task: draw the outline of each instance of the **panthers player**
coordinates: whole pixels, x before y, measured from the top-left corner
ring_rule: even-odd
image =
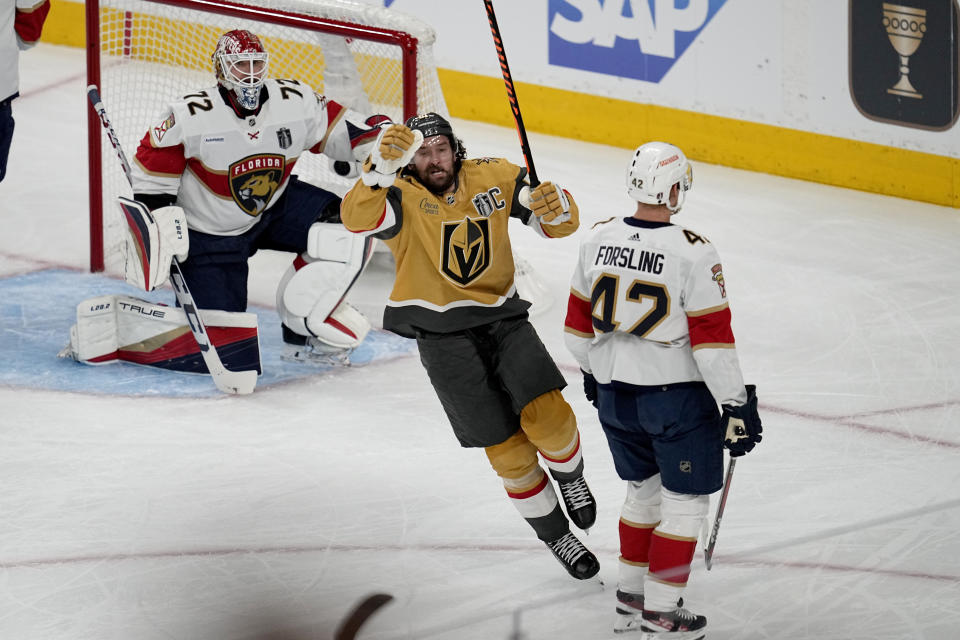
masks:
[[[627,496],[621,511],[617,632],[639,628],[646,633],[686,640],[703,638],[707,619],[683,608],[681,596],[687,582],[699,532],[708,512],[709,494],[721,488],[724,444],[735,457],[754,449],[762,430],[753,389],[745,387],[737,355],[721,262],[713,245],[703,235],[671,223],[692,184],[692,170],[681,149],[661,141],[639,146],[627,171],[627,192],[637,203],[632,216],[615,217],[598,224],[582,239],[565,321],[565,342],[583,369],[585,394],[597,407],[619,477],[627,482]]]
[[[528,303],[517,296],[508,222],[515,217],[546,238],[567,236],[578,228],[578,209],[571,195],[548,181],[532,189],[525,181],[526,170],[503,159],[466,158],[466,151],[448,121],[434,112],[383,129],[356,185],[345,195],[341,213],[346,227],[364,236],[381,238],[395,255],[396,280],[384,312],[384,328],[417,340],[421,360],[462,447],[483,447],[512,502],[573,578],[588,579],[599,571],[597,559],[571,532],[552,483],[537,460],[539,454],[558,485],[570,519],[582,530],[594,525],[597,505],[583,477],[583,462],[575,416],[561,394],[565,381],[527,318]]]
[[[287,349],[285,356],[293,359],[345,362],[347,354],[365,338],[370,322],[343,299],[371,256],[371,243],[346,231],[339,221],[339,196],[303,181],[292,174],[298,157],[305,152],[324,154],[332,160],[354,163],[366,157],[378,134],[380,117],[368,118],[316,93],[299,80],[268,79],[268,54],[257,35],[245,30],[234,30],[221,35],[212,57],[217,85],[195,91],[169,104],[143,138],[132,163],[133,197],[151,208],[160,233],[170,216],[184,215],[189,231],[189,247],[177,246],[185,278],[199,308],[241,312],[247,308],[248,259],[262,248],[298,254],[280,283],[276,298]],[[143,265],[141,246],[131,248],[127,263],[132,279],[148,290],[166,281],[169,255],[155,265]],[[144,279],[144,268],[152,275]]]

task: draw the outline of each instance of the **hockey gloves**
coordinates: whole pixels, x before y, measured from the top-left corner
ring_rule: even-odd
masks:
[[[150,211],[146,204],[120,196],[118,201],[128,224],[128,232],[121,250],[124,258],[124,275],[127,282],[144,291],[151,291],[163,285],[168,279],[172,259],[186,260],[189,250],[188,228],[183,208],[174,205],[161,207]]]
[[[581,373],[583,374],[583,386],[585,395],[588,401],[592,403],[595,408],[598,408],[597,395],[597,383],[595,378],[592,373],[587,372],[581,369]]]
[[[724,445],[730,452],[730,457],[739,457],[751,451],[762,438],[762,425],[757,409],[757,399],[754,385],[746,385],[747,395],[747,402],[740,406],[723,405],[723,412],[721,420],[721,427],[723,431]]]
[[[421,132],[417,130],[412,130],[401,124],[384,124],[369,156],[363,165],[361,179],[364,184],[370,187],[378,186],[385,188],[392,185],[397,173],[410,162],[424,140]]]
[[[523,187],[518,195],[520,203],[525,207],[531,210],[543,225],[558,225],[570,220],[572,216],[578,213],[576,205],[566,192],[559,185],[546,181],[531,189],[528,185]]]

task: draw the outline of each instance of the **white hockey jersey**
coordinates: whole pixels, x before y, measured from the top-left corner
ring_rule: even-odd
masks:
[[[19,52],[33,46],[40,37],[44,23],[50,8],[49,0],[4,0],[0,5],[0,103],[17,96],[19,91],[19,70],[18,66]]]
[[[187,95],[167,108],[142,139],[132,166],[133,192],[139,194],[176,194],[178,205],[184,208],[190,229],[214,235],[239,235],[250,229],[285,190],[297,159],[304,152],[322,153],[335,160],[358,161],[366,158],[380,130],[366,124],[363,116],[314,92],[312,88],[296,80],[270,79],[263,84],[260,111],[254,115],[240,117],[224,99],[216,86]]]
[[[739,406],[747,400],[735,346],[721,263],[713,245],[704,237],[688,229],[668,223],[642,221],[632,218],[614,218],[598,224],[581,241],[578,263],[572,281],[565,326],[565,343],[584,371],[592,372],[599,383],[619,382],[645,386],[704,380],[718,403]]]

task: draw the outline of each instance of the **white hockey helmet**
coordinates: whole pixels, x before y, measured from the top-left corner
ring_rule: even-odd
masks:
[[[627,191],[630,197],[642,203],[657,205],[665,205],[673,213],[679,211],[685,199],[685,192],[692,187],[692,169],[684,153],[677,147],[669,143],[654,141],[642,145],[636,149],[626,174]],[[670,204],[670,192],[674,184],[679,184],[678,195],[676,206]]]
[[[219,39],[212,58],[218,83],[228,90],[233,91],[241,107],[253,111],[259,106],[260,92],[267,73],[268,55],[258,36],[247,30],[232,30],[222,35]]]

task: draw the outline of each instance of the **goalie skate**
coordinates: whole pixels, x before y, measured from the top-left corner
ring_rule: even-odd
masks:
[[[281,360],[301,363],[328,368],[350,366],[351,364],[349,357],[354,349],[350,347],[342,348],[327,344],[314,337],[300,336],[284,325],[282,325],[283,338],[284,344]]]
[[[353,348],[336,348],[321,342],[314,338],[310,337],[302,344],[285,343],[281,359],[290,362],[296,362],[325,367],[339,367],[352,366],[349,357]]]

